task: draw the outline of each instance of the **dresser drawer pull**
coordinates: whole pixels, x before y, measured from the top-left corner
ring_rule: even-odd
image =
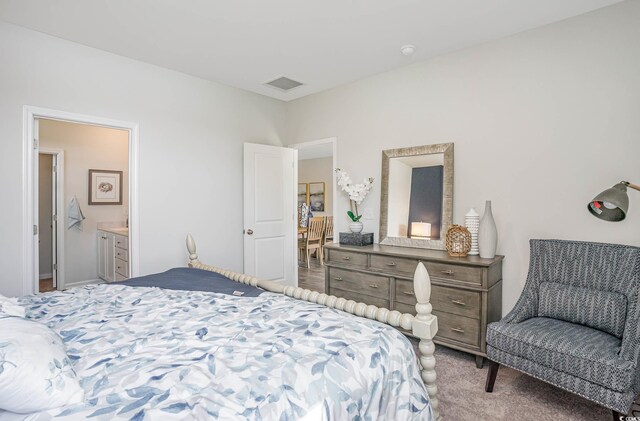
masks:
[[[343,260],[350,260],[350,257],[349,256],[345,256],[344,255]]]
[[[450,299],[451,303],[462,306],[466,306],[466,303],[463,301],[455,299]]]
[[[341,277],[334,277],[334,280],[338,281],[342,281],[344,279]]]
[[[372,288],[378,288],[380,287],[376,284],[370,284],[369,286]]]
[[[464,333],[465,331],[463,329],[459,328],[451,328],[452,331],[460,333]]]
[[[448,275],[453,275],[454,273],[454,271],[450,269],[446,269],[448,270],[442,270],[441,273]]]
[[[414,292],[412,291],[403,291],[404,294],[407,295],[413,296],[414,294]]]
[[[390,267],[396,266],[396,263],[395,262],[394,262],[387,263],[387,266],[392,266]]]

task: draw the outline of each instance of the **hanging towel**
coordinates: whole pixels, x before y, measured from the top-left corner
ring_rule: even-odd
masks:
[[[85,218],[81,210],[80,206],[76,197],[74,196],[71,200],[68,206],[67,211],[67,228],[70,229],[75,225],[77,229],[82,230],[82,222]]]

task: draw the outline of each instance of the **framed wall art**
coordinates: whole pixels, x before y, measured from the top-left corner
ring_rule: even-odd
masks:
[[[325,182],[310,182],[309,185],[309,205],[312,212],[314,211],[323,212],[325,211]]]
[[[298,186],[298,197],[297,201],[298,207],[303,204],[303,203],[308,205],[309,203],[309,184],[307,183],[299,183]]]
[[[103,170],[89,169],[89,205],[122,205],[122,189],[123,171]]]

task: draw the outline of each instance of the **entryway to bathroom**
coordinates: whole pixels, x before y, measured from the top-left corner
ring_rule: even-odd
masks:
[[[130,267],[132,260],[129,237],[130,191],[130,131],[125,129],[36,117],[34,124],[34,149],[37,154],[34,160],[34,175],[37,180],[34,207],[36,211],[34,229],[37,240],[37,292],[60,290],[92,283],[107,282],[126,279],[131,275]]]

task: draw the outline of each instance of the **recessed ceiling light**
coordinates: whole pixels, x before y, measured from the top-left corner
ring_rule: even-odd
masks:
[[[412,55],[415,51],[415,46],[413,45],[408,44],[401,47],[400,50],[403,55],[408,56]]]

